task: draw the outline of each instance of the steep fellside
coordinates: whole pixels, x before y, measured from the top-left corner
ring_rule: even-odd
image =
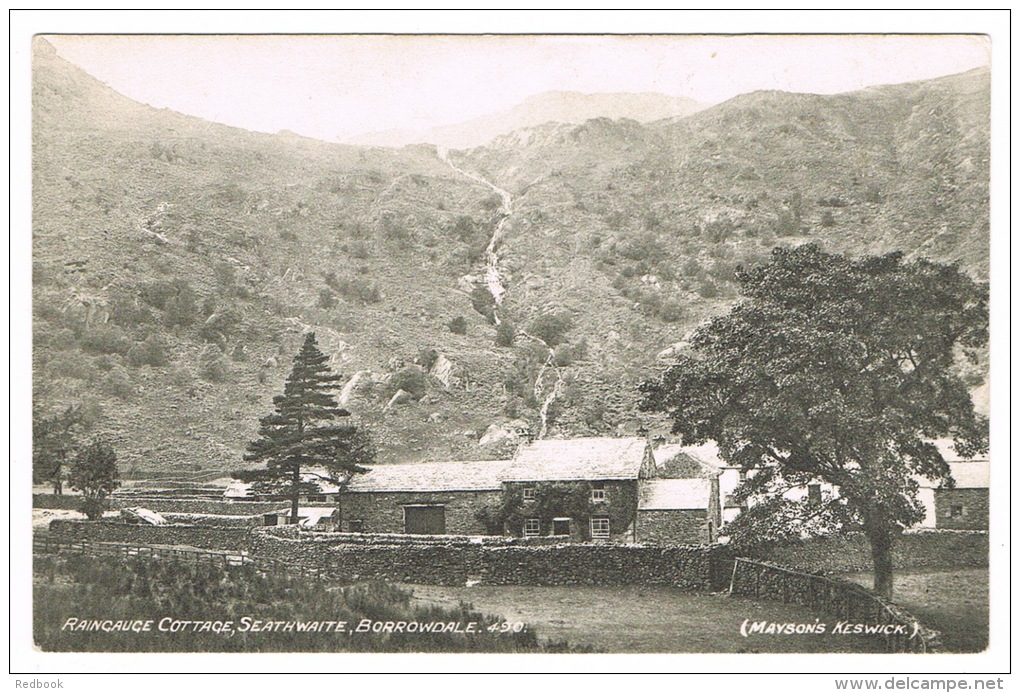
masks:
[[[350,378],[345,404],[372,427],[386,460],[476,455],[477,438],[503,411],[498,384],[513,356],[491,350],[494,328],[471,307],[470,289],[458,286],[459,277],[479,270],[500,202],[491,191],[454,173],[427,147],[394,151],[330,145],[289,135],[267,136],[236,130],[130,102],[58,58],[44,41],[38,41],[34,67],[33,179],[34,383],[36,406],[45,413],[70,403],[84,403],[95,431],[112,436],[124,469],[130,472],[224,469],[240,467],[242,450],[281,387],[303,331],[314,329],[337,370]],[[409,405],[386,407],[400,387],[413,391]],[[460,318],[456,334],[447,323]]]
[[[95,431],[111,434],[124,468],[136,475],[236,468],[261,416],[270,412],[304,331],[315,330],[335,369],[347,378],[341,399],[380,440],[380,462],[500,457],[512,450],[516,426],[547,427],[548,437],[615,434],[637,428],[636,387],[701,320],[727,310],[734,298],[735,267],[763,260],[773,246],[811,241],[853,253],[896,249],[961,261],[977,277],[987,276],[988,89],[986,72],[830,97],[773,93],[753,93],[688,117],[651,123],[600,118],[576,126],[549,123],[496,138],[489,147],[449,153],[450,166],[429,146],[388,149],[331,145],[284,133],[269,137],[133,103],[61,60],[39,39],[33,68],[33,349],[35,402],[44,414],[71,403],[84,404]],[[504,292],[497,306],[486,277],[494,267]]]

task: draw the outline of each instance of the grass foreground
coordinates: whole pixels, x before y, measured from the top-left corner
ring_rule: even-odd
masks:
[[[250,565],[233,568],[137,558],[128,560],[73,555],[35,557],[34,566],[33,618],[35,643],[44,651],[93,652],[577,652],[564,642],[542,641],[528,624],[480,614],[465,604],[439,606],[412,604],[410,592],[389,584],[374,582],[345,585],[303,577],[266,573]]]

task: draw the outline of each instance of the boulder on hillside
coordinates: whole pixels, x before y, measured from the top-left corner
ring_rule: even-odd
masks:
[[[439,354],[428,373],[443,384],[444,388],[448,390],[460,384],[464,369],[443,354]]]
[[[685,351],[690,348],[689,342],[685,341],[675,343],[660,351],[656,356],[656,360],[661,361],[672,361]]]
[[[511,442],[515,444],[519,441],[523,431],[527,431],[530,427],[527,421],[520,419],[516,419],[509,422],[498,424],[491,424],[486,430],[479,441],[479,446],[488,446],[507,442]]]
[[[395,406],[407,403],[414,401],[414,397],[408,392],[399,388],[391,398],[383,410],[385,413]]]
[[[356,399],[369,400],[377,386],[387,384],[390,378],[388,375],[377,374],[369,370],[356,371],[342,388],[338,396],[338,404],[343,407],[349,407]]]

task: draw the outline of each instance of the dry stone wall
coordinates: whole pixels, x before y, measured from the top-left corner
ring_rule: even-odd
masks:
[[[860,586],[848,581],[804,573],[768,563],[737,559],[731,578],[730,590],[731,594],[798,604],[809,607],[822,617],[817,623],[794,624],[795,627],[820,628],[820,632],[834,633],[849,632],[846,628],[872,628],[875,634],[883,638],[889,652],[934,652],[940,648],[939,633],[923,626],[913,616],[897,606],[886,602]],[[755,624],[745,624],[752,636],[756,631]]]
[[[52,520],[49,526],[49,533],[56,538],[75,541],[110,542],[163,545],[184,545],[200,548],[229,551],[241,551],[245,546],[249,528],[187,525],[136,525],[118,522],[63,520]]]
[[[972,531],[917,530],[905,532],[896,541],[893,558],[896,569],[984,567],[988,565],[989,540],[987,531]],[[873,567],[870,546],[865,536],[859,534],[825,536],[763,548],[748,552],[749,557],[808,572],[843,573],[870,571]]]
[[[607,585],[652,584],[701,589],[719,589],[721,580],[728,580],[731,561],[724,547],[677,546],[665,547],[601,544],[543,544],[527,541],[447,541],[443,538],[399,543],[363,538],[351,541],[349,535],[313,537],[300,533],[279,533],[256,531],[250,535],[248,553],[256,560],[276,561],[321,570],[344,579],[378,579],[425,584],[462,585],[469,581],[478,581],[483,584],[522,585]]]

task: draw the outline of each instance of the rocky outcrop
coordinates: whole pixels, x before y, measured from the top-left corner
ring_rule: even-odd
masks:
[[[690,347],[689,343],[685,341],[677,342],[660,351],[656,356],[656,360],[666,362],[675,360],[676,358]]]
[[[385,384],[390,379],[388,375],[377,374],[369,370],[362,370],[355,373],[342,388],[338,397],[339,406],[348,407],[357,399],[369,399],[376,386]]]
[[[521,419],[516,419],[510,422],[499,424],[492,424],[488,427],[479,441],[479,446],[487,446],[506,443],[516,443],[520,438],[522,431],[526,431],[529,427],[528,422]]]
[[[453,388],[460,384],[462,379],[463,369],[443,354],[439,354],[431,368],[429,374],[443,384],[444,388],[448,390]]]

